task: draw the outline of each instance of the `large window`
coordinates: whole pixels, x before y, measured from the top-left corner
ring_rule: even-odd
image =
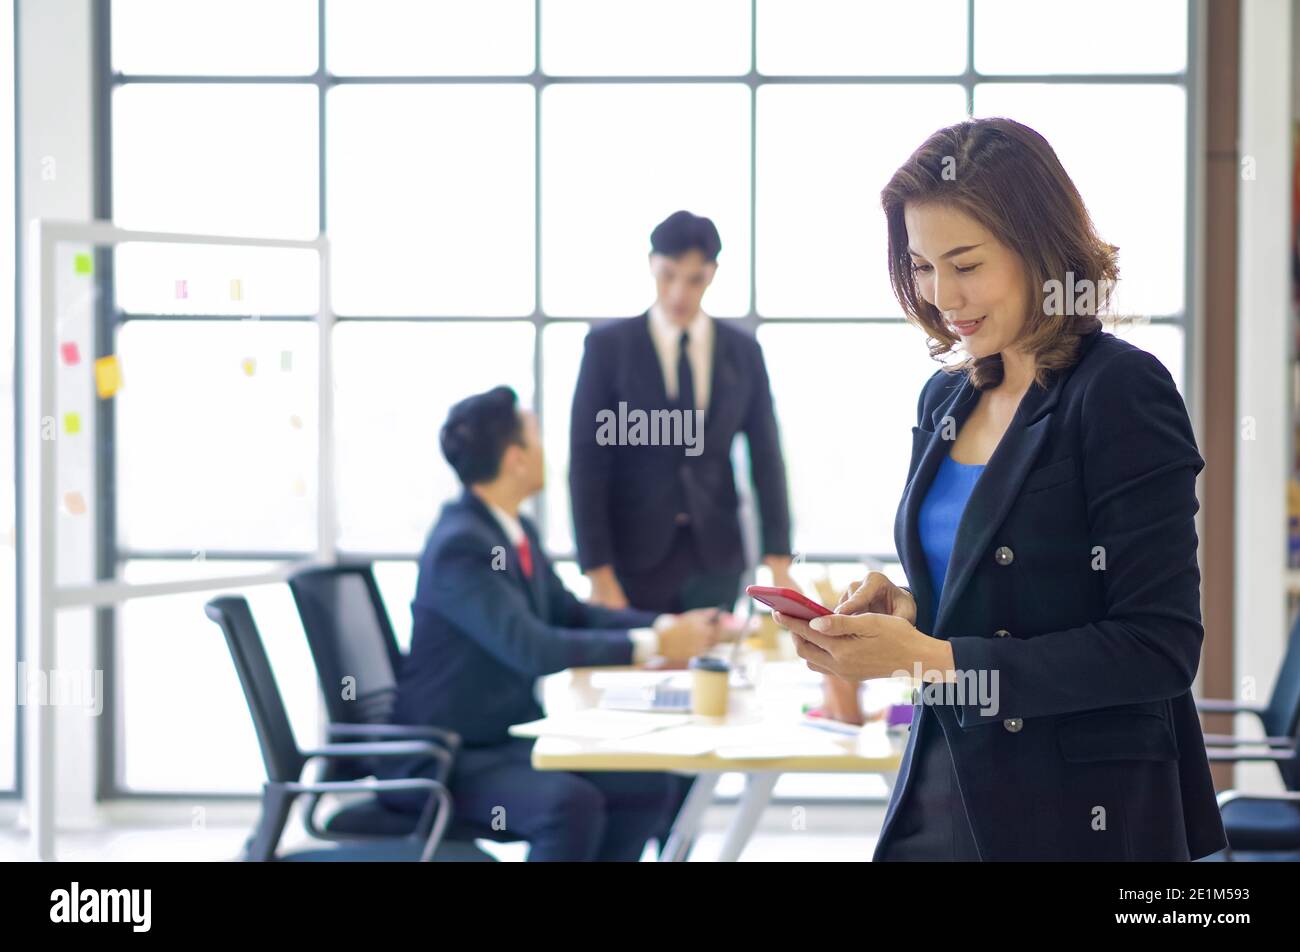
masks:
[[[767,355],[789,470],[796,545],[808,571],[843,579],[873,560],[897,572],[891,539],[919,386],[933,369],[921,334],[903,321],[887,284],[879,192],[891,172],[930,131],[969,115],[1009,114],[1042,130],[1078,183],[1104,237],[1122,249],[1121,305],[1150,319],[1124,331],[1184,379],[1187,300],[1188,13],[1186,0],[1074,3],[1061,0],[619,0],[238,0],[114,0],[111,25],[111,134],[98,159],[110,173],[112,218],[121,226],[306,238],[323,229],[332,242],[335,380],[315,380],[314,273],[276,260],[186,262],[145,247],[120,252],[110,287],[127,380],[116,417],[115,558],[133,578],[166,578],[180,559],[264,564],[315,550],[312,426],[316,386],[333,386],[339,551],[375,559],[398,630],[408,631],[414,555],[455,481],[437,452],[436,428],[455,398],[506,381],[542,414],[549,484],[535,512],[566,577],[575,578],[566,483],[569,402],[585,332],[594,320],[639,314],[654,298],[646,262],[650,229],[678,207],[713,217],[724,240],[719,270],[704,309],[756,334]],[[259,772],[234,674],[195,599],[171,598],[119,612],[112,789],[253,790]],[[296,620],[279,593],[267,594],[258,612],[302,731],[314,729],[316,717]],[[210,306],[173,292],[182,271],[246,279],[245,295],[215,295]],[[166,761],[187,725],[208,732],[204,757],[180,771]],[[153,518],[152,501],[190,497],[197,503],[183,521]],[[266,409],[262,424],[222,425],[232,404],[245,420],[250,400]],[[177,485],[178,456],[212,464]],[[168,401],[179,389],[202,398],[184,413]],[[217,744],[211,724],[240,724]]]

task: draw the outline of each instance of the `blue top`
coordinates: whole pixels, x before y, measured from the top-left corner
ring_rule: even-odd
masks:
[[[934,594],[934,606],[937,611],[955,538],[961,517],[974,486],[985,467],[981,464],[968,464],[958,463],[945,454],[919,511],[919,533],[921,545],[927,561]]]

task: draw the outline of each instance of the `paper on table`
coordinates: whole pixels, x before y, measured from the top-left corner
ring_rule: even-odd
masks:
[[[832,744],[824,745],[795,744],[774,742],[766,744],[718,747],[715,752],[718,758],[744,760],[781,759],[804,757],[844,756],[850,753],[844,747]]]
[[[850,749],[842,742],[837,742],[829,736],[819,736],[807,730],[792,733],[784,731],[774,732],[770,730],[760,733],[752,729],[742,735],[738,733],[719,742],[715,752],[722,759],[773,759],[803,757],[846,755]]]
[[[605,740],[600,743],[601,748],[614,751],[685,756],[701,756],[712,751],[718,743],[720,734],[718,728],[687,725],[630,737]]]
[[[690,721],[689,715],[653,714],[592,709],[564,713],[511,727],[508,732],[513,736],[537,738],[551,736],[594,739],[606,739],[631,737],[663,728],[675,727]]]
[[[598,671],[590,674],[590,684],[593,689],[604,689],[613,688],[624,689],[653,687],[664,681],[674,687],[690,687],[691,679],[689,672],[646,671]]]

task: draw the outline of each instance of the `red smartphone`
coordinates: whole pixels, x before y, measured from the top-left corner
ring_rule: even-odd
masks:
[[[751,585],[746,588],[746,593],[757,601],[791,617],[806,621],[816,617],[833,614],[833,612],[796,591],[788,588]]]

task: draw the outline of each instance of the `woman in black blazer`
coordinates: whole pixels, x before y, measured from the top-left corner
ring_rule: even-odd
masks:
[[[894,529],[907,589],[874,572],[847,592],[834,615],[808,623],[778,615],[811,669],[853,680],[911,675],[922,682],[910,736],[877,846],[876,860],[1191,860],[1219,851],[1226,844],[1191,688],[1201,651],[1195,479],[1203,466],[1184,405],[1168,372],[1154,357],[1102,330],[1099,318],[1117,274],[1116,249],[1099,240],[1080,197],[1049,144],[1032,129],[1006,119],[969,120],[933,134],[899,169],[881,195],[888,222],[891,281],[907,316],[927,333],[931,355],[962,354],[932,375],[920,394],[909,475]]]

